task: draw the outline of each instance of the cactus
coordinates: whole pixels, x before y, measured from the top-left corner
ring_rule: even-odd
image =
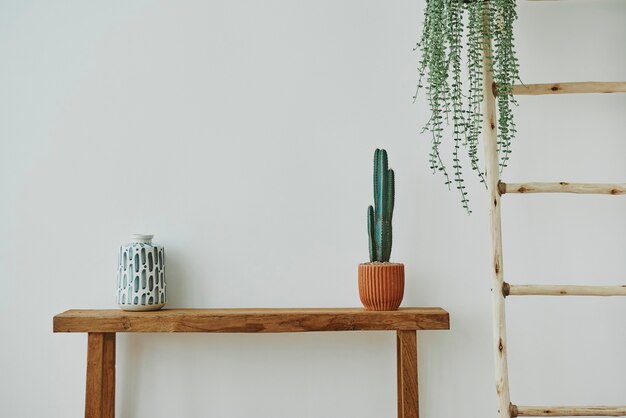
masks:
[[[370,205],[367,213],[369,244],[370,262],[389,262],[392,244],[392,220],[394,205],[395,190],[394,171],[388,168],[388,163],[387,152],[383,149],[376,149],[374,156],[374,173],[373,177],[374,195],[374,207]]]

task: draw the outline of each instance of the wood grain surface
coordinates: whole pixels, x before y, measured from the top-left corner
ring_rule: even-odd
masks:
[[[512,95],[534,95],[557,94],[605,93],[622,93],[626,92],[626,82],[565,82],[563,83],[555,83],[533,84],[517,85],[513,86]]]
[[[571,183],[567,182],[549,183],[538,182],[530,183],[508,183],[500,182],[499,187],[500,194],[523,193],[563,193],[586,194],[594,194],[621,195],[626,194],[626,183],[603,184],[583,183]]]
[[[497,129],[498,128],[496,102],[495,98],[491,93],[494,83],[492,71],[492,44],[491,37],[485,35],[483,45],[483,117],[482,136],[486,166],[485,171],[488,189],[488,196],[490,227],[490,264],[493,338],[492,345],[494,351],[495,371],[495,386],[499,404],[498,418],[511,418],[509,411],[510,401],[510,395],[507,354],[508,347],[506,328],[505,298],[501,290],[504,283],[504,272],[502,230],[500,183],[500,160]],[[487,1],[484,7],[484,22],[489,19],[490,7]]]
[[[86,384],[85,418],[114,418],[115,412],[115,351],[116,335],[113,333],[88,333],[87,363]]]
[[[397,343],[398,395],[398,418],[419,418],[418,380],[417,355],[417,338],[416,331],[406,331],[397,331]]]
[[[130,312],[119,310],[70,310],[55,316],[53,320],[53,332],[91,332],[104,333],[127,332],[180,332],[269,333],[292,332],[336,331],[413,330],[442,330],[449,329],[449,313],[440,308],[418,308],[408,307],[393,311],[367,311],[362,308],[317,308],[199,309],[169,309],[147,312]]]
[[[583,416],[587,417],[596,416],[626,416],[626,406],[543,406],[517,406],[513,405],[512,407],[514,416],[565,416],[569,417],[578,416]]]

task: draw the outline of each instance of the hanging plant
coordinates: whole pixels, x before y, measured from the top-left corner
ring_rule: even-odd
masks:
[[[432,136],[432,151],[430,155],[430,166],[433,171],[442,173],[448,186],[455,185],[460,194],[463,207],[470,213],[469,202],[465,184],[462,154],[466,154],[471,167],[481,182],[485,184],[484,173],[479,166],[478,145],[482,122],[481,104],[483,97],[483,76],[482,72],[484,40],[493,40],[492,55],[488,57],[498,93],[498,147],[501,169],[505,168],[509,158],[511,142],[516,132],[512,111],[515,100],[511,93],[513,83],[519,79],[518,64],[514,48],[513,23],[517,18],[515,0],[476,0],[463,2],[463,0],[427,0],[422,36],[416,47],[421,52],[418,89],[425,88],[431,115],[424,127]],[[447,125],[451,125],[452,157],[452,170],[448,170],[440,149],[443,141],[449,137],[444,129]],[[464,51],[467,69],[466,75],[462,73]]]

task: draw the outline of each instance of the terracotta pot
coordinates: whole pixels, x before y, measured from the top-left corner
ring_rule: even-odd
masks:
[[[362,303],[367,310],[383,311],[390,310],[397,310],[401,303],[403,298],[404,288],[404,265],[400,263],[363,263],[359,265],[358,272],[359,295]]]

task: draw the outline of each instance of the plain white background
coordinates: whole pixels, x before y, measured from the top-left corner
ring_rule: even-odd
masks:
[[[486,194],[468,173],[473,216],[465,214],[458,200],[428,168],[429,136],[418,132],[428,117],[424,97],[412,104],[419,55],[411,51],[421,30],[424,1],[339,0],[81,1],[0,1],[0,416],[9,418],[63,418],[83,416],[86,335],[52,334],[52,315],[70,308],[114,308],[116,249],[132,233],[152,233],[168,254],[169,307],[314,307],[359,306],[355,267],[367,259],[366,208],[371,202],[371,157],[376,146],[388,149],[397,187],[392,260],[407,264],[406,306],[442,306],[452,314],[450,332],[420,332],[420,390],[423,418],[496,417],[491,344],[490,290]],[[118,335],[117,417],[326,418],[395,416],[395,350],[393,333],[318,333],[277,335]],[[523,298],[507,303],[512,401],[518,404],[623,404],[626,400],[626,306],[623,299]],[[620,197],[512,195],[503,201],[505,276],[511,283],[624,284],[626,266],[626,200]],[[626,95],[522,97],[516,110],[519,133],[504,180],[622,182],[626,179]],[[524,82],[626,80],[626,4],[618,0],[572,2],[520,2],[516,35]]]

